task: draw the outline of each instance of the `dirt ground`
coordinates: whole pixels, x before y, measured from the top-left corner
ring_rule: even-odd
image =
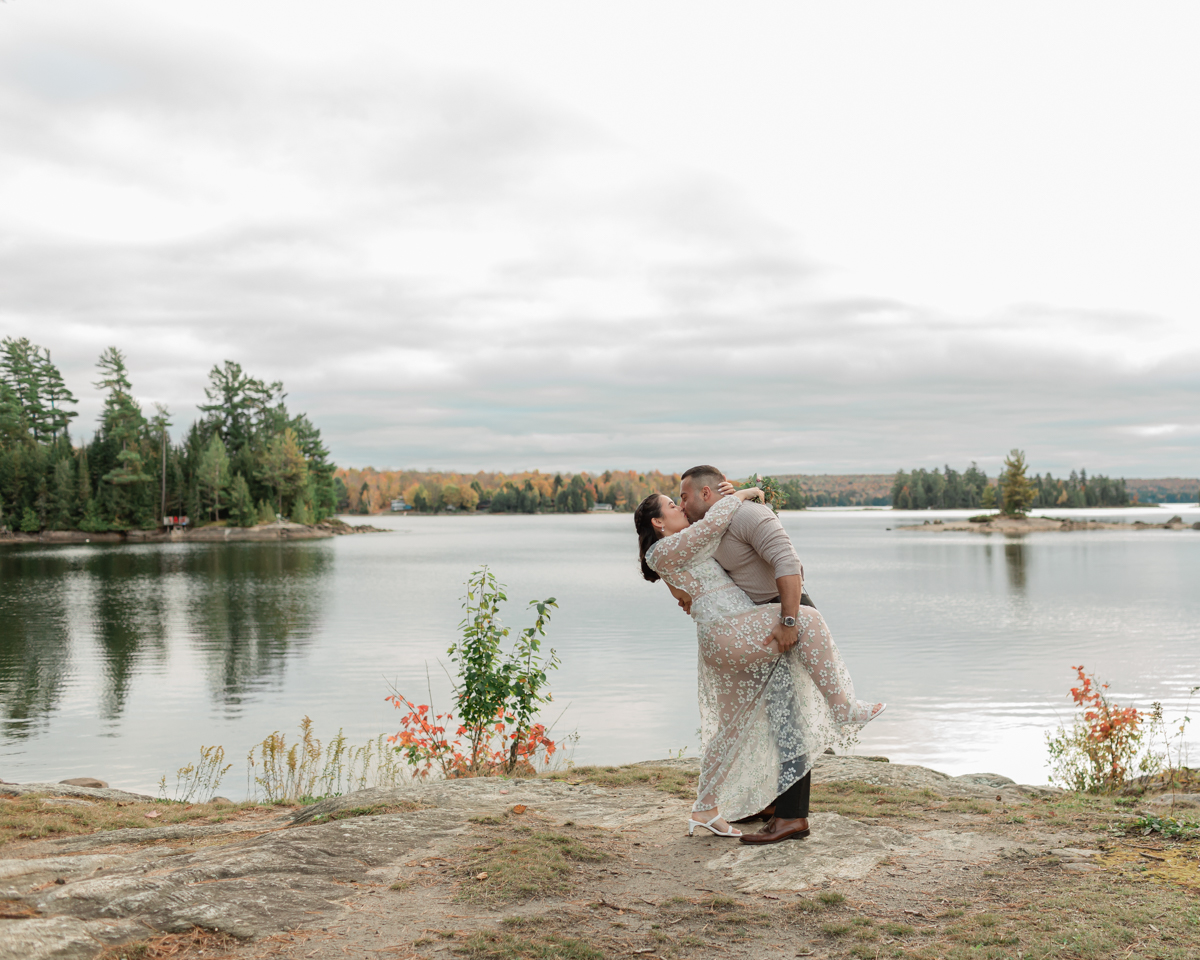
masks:
[[[682,765],[569,770],[553,783],[495,782],[417,799],[359,802],[350,797],[294,812],[283,822],[241,821],[271,833],[204,839],[209,845],[262,849],[262,842],[299,841],[343,857],[341,845],[359,844],[362,871],[340,870],[317,908],[295,914],[281,929],[246,938],[194,927],[85,952],[43,955],[115,958],[473,958],[491,960],[644,957],[1194,958],[1200,956],[1200,843],[1129,831],[1136,810],[1127,802],[1023,788],[1002,780],[952,780],[917,767],[849,762],[818,767],[810,838],[757,849],[711,836],[685,835],[694,773]],[[5,951],[5,930],[53,912],[33,889],[9,900],[0,928],[0,958],[25,955]],[[370,852],[370,844],[403,822],[406,831],[390,859]],[[46,841],[13,841],[3,848],[9,858],[47,857]],[[86,839],[92,856],[127,848],[96,835]],[[197,837],[148,841],[195,855]]]

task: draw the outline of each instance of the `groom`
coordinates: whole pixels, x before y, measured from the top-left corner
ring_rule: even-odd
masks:
[[[773,628],[771,636],[782,653],[790,650],[800,639],[796,618],[801,605],[814,606],[803,590],[803,569],[790,539],[773,510],[764,504],[746,502],[735,512],[714,556],[736,584],[757,604],[778,602],[781,607],[780,621]],[[760,832],[741,836],[741,842],[750,844],[773,843],[794,837],[801,838],[809,834],[808,811],[812,771],[782,791],[775,801],[772,816]],[[718,488],[726,479],[721,471],[709,464],[691,467],[681,475],[680,502],[689,522],[699,521],[720,498]],[[691,596],[671,588],[684,612],[690,612]],[[786,763],[780,777],[790,779]],[[784,673],[780,680],[790,685],[790,675]]]

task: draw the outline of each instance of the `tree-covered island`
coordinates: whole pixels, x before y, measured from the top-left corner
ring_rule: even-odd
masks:
[[[332,515],[337,505],[334,471],[318,430],[304,414],[292,415],[286,407],[283,383],[254,379],[232,360],[210,370],[205,403],[180,444],[170,440],[171,413],[159,404],[149,417],[135,398],[124,354],[115,347],[106,348],[98,360],[95,386],[105,392],[104,404],[93,439],[76,447],[69,433],[78,402],[65,384],[48,350],[19,337],[0,341],[0,527],[27,533],[76,530],[90,532],[157,529],[166,517],[187,515],[192,527],[215,523],[246,528],[281,517],[309,525]]]
[[[1134,506],[1123,479],[1114,480],[1102,475],[1088,476],[1086,469],[1071,472],[1067,479],[1056,479],[1049,473],[1027,477],[1024,452],[1013,450],[1003,472],[993,481],[974,463],[961,473],[946,465],[944,471],[919,469],[909,472],[897,471],[892,486],[892,505],[894,509],[916,510],[933,509],[1000,509],[1009,512],[1015,494],[1019,511],[1058,507],[1077,508]],[[1010,477],[1019,490],[1013,489],[1006,502],[1005,487]],[[1009,463],[1019,456],[1019,464]]]

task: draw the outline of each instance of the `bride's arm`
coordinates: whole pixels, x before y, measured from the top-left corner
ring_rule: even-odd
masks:
[[[660,575],[687,567],[697,562],[710,558],[716,550],[735,512],[744,498],[741,494],[750,494],[752,490],[738,491],[739,495],[723,497],[709,509],[705,517],[681,531],[656,543],[647,557],[647,563]]]

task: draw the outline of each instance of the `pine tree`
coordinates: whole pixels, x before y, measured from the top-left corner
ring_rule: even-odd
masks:
[[[23,408],[18,395],[6,381],[0,379],[0,445],[11,445],[24,441],[28,435],[28,426]]]
[[[94,510],[92,484],[86,448],[81,448],[76,456],[75,474],[76,478],[76,518],[81,521],[89,510]]]
[[[48,348],[42,348],[37,361],[39,375],[41,382],[40,391],[47,409],[47,423],[52,439],[67,438],[69,431],[70,421],[79,415],[76,411],[68,409],[69,405],[77,404],[77,400],[66,387],[58,369],[51,361],[51,355]]]
[[[20,405],[28,434],[36,443],[49,436],[50,426],[48,412],[42,397],[42,379],[40,375],[40,350],[26,338],[5,337],[0,343],[0,378],[12,392]]]
[[[140,408],[133,398],[123,354],[116,347],[109,347],[102,353],[97,365],[102,375],[94,386],[107,390],[98,441],[114,444],[118,450],[115,467],[103,475],[102,481],[116,488],[108,499],[118,524],[125,525],[132,519],[136,494],[134,487],[153,481],[153,477],[145,472],[141,445],[147,425]]]
[[[203,502],[201,498],[198,480],[194,477],[188,487],[186,502],[189,525],[193,527],[203,526],[205,522]]]
[[[265,500],[260,500],[257,509],[259,523],[271,523],[276,521],[276,515],[270,504]]]
[[[94,499],[89,499],[87,502],[78,525],[79,529],[89,532],[100,532],[108,529],[108,525],[101,516],[98,505]]]
[[[198,483],[205,502],[211,505],[213,522],[219,521],[219,511],[222,505],[222,497],[229,484],[229,460],[225,445],[218,433],[214,433],[201,456],[197,472]]]
[[[77,509],[76,494],[77,486],[73,458],[65,457],[56,462],[54,468],[54,487],[50,526],[57,530],[66,530],[73,528]]]
[[[228,449],[239,451],[246,446],[252,446],[257,434],[271,417],[271,413],[281,409],[284,395],[282,382],[267,383],[248,376],[238,363],[226,359],[223,368],[215,365],[209,373],[210,385],[204,389],[210,403],[200,405],[199,409],[208,415],[205,421],[209,428],[220,434]]]
[[[272,438],[261,458],[256,475],[258,479],[269,486],[275,492],[277,503],[277,513],[284,514],[283,503],[285,498],[291,499],[307,485],[307,465],[293,430],[288,426],[282,433]]]
[[[312,522],[311,512],[307,502],[301,497],[297,497],[293,505],[290,518],[293,523],[308,525]]]
[[[1033,485],[1026,475],[1027,465],[1024,452],[1014,448],[1004,460],[1005,469],[1000,478],[1002,509],[1005,514],[1015,516],[1023,516],[1027,513],[1035,498]]]
[[[231,488],[229,517],[232,524],[239,527],[253,527],[258,521],[258,515],[251,497],[248,484],[242,474],[238,473],[234,478]]]

